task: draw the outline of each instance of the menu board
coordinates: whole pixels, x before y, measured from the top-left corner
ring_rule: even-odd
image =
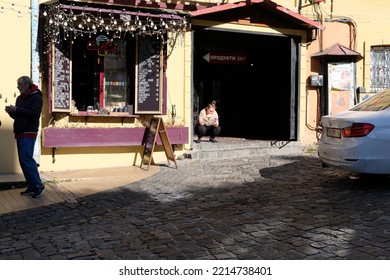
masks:
[[[170,143],[164,123],[162,119],[158,117],[153,117],[151,120],[150,125],[145,131],[144,140],[143,138],[144,151],[142,156],[140,168],[145,164],[148,170],[152,160],[152,155],[156,144],[157,136],[158,134],[160,137],[161,143],[165,152],[168,161],[173,161],[177,169],[177,165],[172,147]]]
[[[53,64],[52,80],[53,78],[52,86],[53,84],[52,93],[52,112],[71,112],[71,102],[70,79],[70,58],[69,47],[64,44],[53,47]]]
[[[161,93],[161,72],[162,74],[161,51],[160,40],[155,37],[149,36],[138,37],[137,42],[137,46],[138,50],[137,55],[137,83],[136,96],[135,113],[161,113],[162,102]]]
[[[152,118],[150,125],[147,129],[145,134],[146,134],[144,141],[144,149],[143,158],[141,162],[141,167],[144,162],[148,163],[148,168],[151,162],[152,156],[152,155],[155,145],[157,137],[157,132],[159,125],[160,119],[158,118]]]
[[[176,159],[175,161],[175,159],[173,149],[170,143],[166,128],[163,121],[162,118],[158,127],[158,131],[162,145],[164,149],[166,156],[168,160],[174,162],[177,169]]]

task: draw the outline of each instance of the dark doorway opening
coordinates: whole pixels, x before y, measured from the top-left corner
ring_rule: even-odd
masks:
[[[214,99],[217,103],[217,111],[220,116],[221,136],[265,140],[296,140],[296,132],[297,88],[296,75],[292,73],[297,67],[296,54],[292,54],[292,38],[285,36],[274,36],[200,29],[194,32],[194,100],[198,101],[199,111]],[[222,56],[220,61],[210,61],[210,54]],[[233,55],[232,61],[224,61],[224,55]],[[242,58],[245,62],[235,60],[234,56]]]

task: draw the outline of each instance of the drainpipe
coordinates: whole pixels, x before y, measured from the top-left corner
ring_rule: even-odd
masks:
[[[31,65],[32,69],[31,70],[31,77],[34,83],[39,86],[40,85],[39,72],[39,55],[37,41],[38,43],[38,32],[39,10],[39,0],[31,0],[31,54],[31,59],[32,57]]]
[[[40,65],[38,47],[37,42],[38,44],[38,33],[39,11],[39,0],[31,0],[31,45],[31,77],[34,83],[40,87],[40,77],[39,73]],[[40,151],[41,143],[41,133],[39,128],[38,133],[34,148],[34,152],[33,156],[38,165],[40,164],[40,159],[41,149]]]

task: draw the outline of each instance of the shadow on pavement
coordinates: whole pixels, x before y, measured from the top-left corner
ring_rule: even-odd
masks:
[[[390,193],[389,178],[381,176],[352,181],[347,173],[328,168],[322,168],[320,160],[313,156],[271,156],[268,160],[252,158],[227,161],[193,162],[181,164],[178,170],[162,166],[160,173],[141,181],[101,193],[84,197],[76,204],[63,203],[2,215],[0,222],[0,259],[201,259],[386,259],[390,258],[390,231],[388,227],[390,220]]]

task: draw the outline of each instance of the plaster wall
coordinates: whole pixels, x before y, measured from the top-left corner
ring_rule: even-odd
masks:
[[[318,32],[318,38],[307,46],[306,78],[313,74],[321,73],[320,65],[318,61],[310,59],[312,54],[323,50],[331,46],[336,43],[338,43],[359,53],[364,57],[356,62],[356,87],[365,87],[367,91],[370,91],[370,51],[372,46],[379,45],[390,45],[390,33],[386,32],[386,27],[390,26],[390,19],[388,16],[389,4],[388,0],[379,0],[367,1],[363,0],[355,1],[349,1],[335,0],[333,1],[326,1],[316,5],[311,5],[301,9],[301,14],[311,19],[318,19],[325,26],[325,30]],[[318,112],[319,99],[318,90],[306,86],[305,90],[307,96],[306,105],[307,103],[306,128],[301,140],[305,142],[316,141],[316,133],[313,128],[318,121],[319,111]],[[276,0],[275,2],[295,12],[298,12],[297,1],[293,0]],[[304,5],[306,1],[302,1]]]
[[[388,16],[389,6],[388,0],[378,0],[364,1],[366,0],[350,1],[334,0],[318,4],[317,8],[313,5],[302,9],[302,15],[315,19],[316,15],[320,15],[326,28],[323,32],[323,36],[324,40],[322,46],[324,49],[338,42],[360,53],[365,58],[357,63],[357,85],[366,87],[370,91],[370,52],[371,46],[380,45],[386,45],[390,44],[390,33],[386,31],[390,23],[390,17]],[[276,0],[277,3],[297,12],[296,0]],[[310,48],[312,52],[320,51],[321,47],[317,40]]]
[[[19,77],[24,75],[31,76],[31,36],[30,23],[31,19],[28,2],[21,0],[14,0],[16,1],[2,3],[2,13],[0,13],[0,36],[1,40],[0,49],[0,59],[2,68],[0,78],[0,118],[2,125],[0,128],[0,137],[1,141],[0,152],[1,156],[0,173],[7,173],[20,172],[17,156],[16,145],[12,127],[13,121],[5,111],[5,106],[15,104],[16,97],[19,95],[16,82]]]

